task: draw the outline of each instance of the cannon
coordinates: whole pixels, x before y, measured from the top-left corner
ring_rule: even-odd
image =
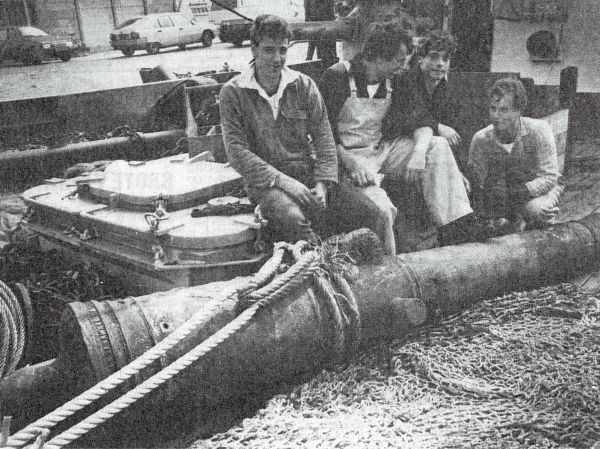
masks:
[[[298,261],[289,271],[266,284],[254,278],[242,278],[108,302],[71,303],[63,316],[61,350],[57,359],[18,370],[0,382],[3,412],[12,414],[19,429],[104,379],[128,370],[128,365],[151,347],[169,339],[192,315],[194,323],[179,343],[127,377],[116,392],[142,399],[127,410],[110,430],[94,434],[94,438],[126,434],[143,419],[145,432],[157,438],[165,430],[159,424],[167,407],[195,417],[195,428],[201,427],[209,419],[207,413],[220,413],[241,399],[247,399],[266,391],[274,392],[284,382],[292,382],[353,354],[357,348],[365,349],[379,342],[404,335],[427,322],[463,309],[476,302],[512,291],[537,287],[566,280],[581,272],[595,268],[599,257],[600,214],[592,214],[579,221],[565,222],[544,230],[537,230],[490,239],[486,242],[444,247],[392,257],[383,257],[373,250],[377,245],[376,237],[368,231],[358,232],[358,237],[348,245],[350,253],[361,255],[360,248],[370,250],[370,258],[358,267],[349,286],[330,276],[347,301],[336,306],[319,280],[315,253],[310,251],[298,256],[297,248],[292,249]],[[161,387],[136,397],[136,390],[145,386],[199,347],[204,357],[197,361],[189,361],[161,383]],[[37,423],[23,429],[7,440],[8,447],[22,447],[40,430]],[[256,276],[264,279],[282,260],[279,249]],[[49,441],[49,447],[61,447],[82,434],[68,432]],[[84,428],[90,430],[109,419],[106,410],[100,410]],[[253,284],[256,301],[244,310],[240,302]],[[272,302],[261,303],[265,292],[273,293]],[[215,336],[225,332],[228,338],[216,345]],[[52,429],[52,419],[41,419],[41,423]]]

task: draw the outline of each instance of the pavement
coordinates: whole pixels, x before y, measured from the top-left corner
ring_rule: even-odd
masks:
[[[36,66],[24,66],[20,63],[0,64],[0,101],[61,95],[138,85],[142,83],[139,73],[139,68],[151,68],[161,64],[174,73],[198,73],[204,71],[221,69],[226,62],[232,70],[240,70],[251,60],[251,52],[249,42],[239,48],[217,41],[210,48],[205,48],[201,44],[190,47],[183,51],[176,48],[165,49],[156,55],[149,55],[142,51],[138,51],[132,57],[126,57],[119,51],[106,51],[74,58],[65,63],[60,61],[48,61]],[[288,51],[288,64],[303,61],[306,53],[306,42],[299,42],[291,45]]]

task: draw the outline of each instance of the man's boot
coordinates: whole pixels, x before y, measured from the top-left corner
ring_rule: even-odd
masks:
[[[438,228],[438,240],[439,246],[445,246],[486,240],[497,235],[493,226],[486,221],[482,220],[477,217],[472,212]]]

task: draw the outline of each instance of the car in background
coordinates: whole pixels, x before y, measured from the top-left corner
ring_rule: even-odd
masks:
[[[182,14],[178,13],[158,13],[144,16],[138,16],[127,20],[115,28],[110,35],[110,43],[113,49],[119,50],[126,56],[132,56],[136,50],[144,50],[149,54],[157,54],[161,48],[174,47],[184,50],[187,45],[201,43],[206,47],[210,47],[216,34],[216,26],[209,23],[198,23]]]
[[[9,60],[17,60],[27,65],[36,64],[40,64],[45,60],[59,59],[65,62],[69,61],[76,52],[80,49],[80,45],[73,39],[72,35],[62,36],[52,36],[46,32],[38,28],[30,26],[4,26],[0,28],[0,61]]]
[[[304,22],[304,0],[220,0],[216,1],[204,0],[190,0],[187,7],[195,19],[202,19],[219,26],[219,39],[223,42],[228,42],[236,46],[241,46],[243,42],[250,39],[250,31],[252,24],[252,19],[262,14],[274,14],[290,22]]]
[[[226,19],[221,21],[218,35],[221,42],[231,43],[235,46],[238,47],[242,46],[243,42],[250,39],[250,31],[252,27],[252,22],[239,18],[241,19]]]

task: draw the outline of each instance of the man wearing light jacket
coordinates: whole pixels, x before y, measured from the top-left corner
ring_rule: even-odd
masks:
[[[526,226],[537,227],[552,224],[559,210],[560,196],[564,187],[558,183],[559,175],[556,143],[551,127],[545,121],[521,116],[527,104],[527,96],[523,84],[515,79],[507,78],[496,81],[490,90],[489,114],[492,124],[476,133],[472,140],[469,153],[469,165],[474,178],[473,185],[476,206],[482,215],[494,221],[495,227],[505,232],[513,232],[523,230]]]

